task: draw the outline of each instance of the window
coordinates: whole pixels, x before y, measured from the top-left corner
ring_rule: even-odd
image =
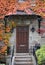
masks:
[[[31,0],[34,1],[36,0]]]
[[[21,14],[19,15],[23,14],[27,14],[22,10],[17,10],[16,14]]]
[[[20,1],[20,3],[25,1],[27,0],[18,0],[19,3]]]
[[[37,5],[34,3],[32,3],[31,6],[35,7]]]
[[[36,6],[36,0],[32,0],[31,2],[31,6]]]

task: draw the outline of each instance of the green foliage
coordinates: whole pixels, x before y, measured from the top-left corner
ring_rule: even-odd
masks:
[[[39,65],[42,65],[45,61],[45,45],[41,47],[41,48],[36,51],[36,55],[38,62]]]

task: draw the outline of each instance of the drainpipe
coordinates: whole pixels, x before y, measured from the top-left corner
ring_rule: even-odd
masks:
[[[38,32],[40,35],[40,30],[42,18],[40,17],[42,16],[38,16],[38,24],[39,32]]]

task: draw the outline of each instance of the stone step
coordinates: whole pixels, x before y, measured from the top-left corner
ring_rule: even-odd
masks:
[[[13,64],[33,64],[33,62],[16,62]]]
[[[14,62],[15,60],[14,65],[33,65],[32,55],[29,55],[29,53],[17,53],[15,54],[15,58]]]
[[[14,60],[21,60],[19,61],[30,60],[31,62],[32,58],[17,58]]]
[[[16,60],[16,62],[32,62],[32,60]]]
[[[17,65],[34,65],[32,64],[14,64]]]
[[[31,58],[31,56],[15,56],[15,58]]]
[[[28,54],[30,53],[15,53],[15,56],[32,56]]]
[[[16,52],[15,57],[30,57],[32,56],[28,54],[30,53],[17,53]]]
[[[30,54],[28,53],[17,53],[14,55],[19,56],[23,56],[21,55],[25,56]]]

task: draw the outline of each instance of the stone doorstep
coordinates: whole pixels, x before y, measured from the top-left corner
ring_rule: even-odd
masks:
[[[16,56],[29,56],[29,53],[15,53],[17,54],[13,54]]]
[[[15,53],[15,55],[29,55],[29,53]]]
[[[14,53],[15,57],[30,57],[33,56],[28,54],[30,53],[15,53],[15,55]]]

